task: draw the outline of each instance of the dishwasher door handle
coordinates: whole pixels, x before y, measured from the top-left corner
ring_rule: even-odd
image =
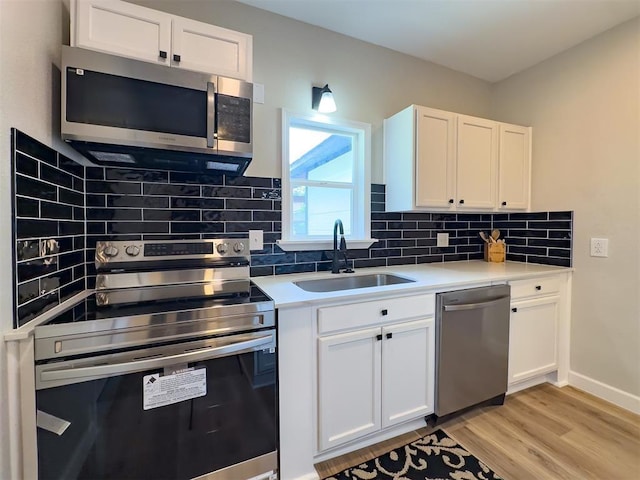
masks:
[[[491,300],[482,302],[463,304],[449,305],[444,305],[444,312],[460,311],[478,309],[490,307],[499,303],[506,299],[508,300],[511,297],[507,296],[503,296],[496,299]]]

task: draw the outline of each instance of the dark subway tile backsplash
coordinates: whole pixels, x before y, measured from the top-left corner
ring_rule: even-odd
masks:
[[[14,129],[13,162],[15,181],[14,207],[16,243],[16,307],[18,326],[85,288],[93,288],[95,284],[94,251],[97,240],[181,240],[247,236],[249,230],[264,230],[264,249],[252,252],[250,274],[255,276],[331,270],[331,251],[285,252],[277,245],[282,227],[281,179],[265,177],[237,177],[181,172],[154,171],[109,167],[84,167]],[[490,213],[385,212],[385,185],[371,184],[372,237],[379,239],[369,249],[349,250],[349,262],[356,268],[483,259],[483,243],[477,232],[499,228],[507,244],[507,260],[571,266],[572,230],[572,212]],[[449,247],[436,247],[436,233],[449,233]],[[53,253],[42,247],[54,241],[60,250]]]
[[[85,290],[85,246],[84,201],[85,168],[16,129],[12,129],[11,153],[13,174],[15,179],[13,201],[15,260],[14,276],[15,280],[15,306],[14,326],[20,326],[56,305],[71,293]]]

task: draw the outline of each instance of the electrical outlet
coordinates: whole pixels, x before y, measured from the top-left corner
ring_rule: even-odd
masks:
[[[449,234],[447,233],[437,233],[437,245],[435,246],[441,247],[445,247],[449,246]]]
[[[263,250],[263,230],[249,230],[249,244],[250,250]]]
[[[590,249],[590,255],[593,257],[608,257],[608,239],[602,238],[591,238]]]

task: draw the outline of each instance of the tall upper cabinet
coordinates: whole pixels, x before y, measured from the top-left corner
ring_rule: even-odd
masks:
[[[384,121],[384,151],[387,211],[437,210],[456,211],[520,211],[529,209],[531,141],[531,128],[505,124],[485,119],[419,106],[412,105]]]
[[[118,0],[71,0],[71,46],[75,46],[163,65],[231,77],[252,82],[252,36],[242,33],[197,21],[177,16]]]

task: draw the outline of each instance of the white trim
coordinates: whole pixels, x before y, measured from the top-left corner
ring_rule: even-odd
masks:
[[[551,383],[557,386],[555,382],[556,374],[555,372],[551,372],[546,374],[523,380],[518,382],[508,384],[508,389],[506,393],[508,395],[527,389],[540,384],[547,383]]]
[[[3,336],[5,342],[9,342],[25,340],[31,336],[36,326],[42,325],[66,310],[71,306],[93,294],[94,290],[85,290],[73,296],[35,318],[24,325],[18,328],[5,332]],[[0,340],[3,338],[0,335]]]
[[[316,473],[309,473],[302,476],[297,477],[295,480],[319,480],[320,476]]]
[[[573,371],[569,371],[569,384],[577,388],[632,412],[636,414],[640,414],[640,396],[637,396]]]
[[[301,248],[294,246],[289,248],[288,244],[311,245],[317,243],[313,240],[309,241],[306,237],[292,238],[291,231],[291,199],[289,194],[292,183],[289,177],[289,127],[293,119],[298,124],[327,129],[333,128],[340,133],[354,135],[354,178],[349,187],[353,194],[351,235],[367,239],[371,234],[371,124],[321,115],[312,115],[297,113],[281,108],[281,115],[282,143],[281,147],[282,157],[282,238],[283,250],[291,251],[315,249],[308,246]],[[365,246],[355,246],[351,248],[367,248],[371,243]],[[347,239],[348,244],[353,244],[354,240]]]
[[[7,382],[8,398],[9,431],[7,437],[9,448],[9,462],[11,477],[15,479],[23,478],[22,471],[22,455],[20,401],[20,383],[19,344],[16,342],[11,342],[7,344],[6,355],[6,361],[8,380]]]
[[[276,243],[283,251],[300,251],[323,250],[331,250],[333,247],[333,240],[294,241],[277,240]],[[370,247],[374,243],[379,240],[370,238],[369,239],[355,240],[346,240],[348,250],[349,249],[362,249]]]

